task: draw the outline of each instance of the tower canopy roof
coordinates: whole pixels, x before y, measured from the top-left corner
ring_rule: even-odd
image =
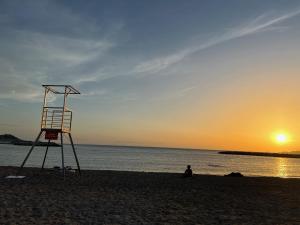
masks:
[[[55,94],[80,94],[80,92],[76,89],[70,85],[41,85],[45,88],[49,91],[50,91]]]

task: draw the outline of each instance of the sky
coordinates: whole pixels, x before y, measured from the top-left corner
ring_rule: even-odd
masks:
[[[135,0],[89,1],[1,0],[0,8],[0,133],[10,133],[25,139],[34,139],[39,131],[43,93],[42,84],[71,84],[81,92],[81,96],[70,96],[69,103],[74,113],[72,133],[76,143],[194,148],[258,151],[295,151],[300,149],[300,88],[300,69],[299,65],[300,51],[300,1],[271,1],[209,0],[197,1],[161,0],[145,1]],[[288,142],[281,144],[274,142],[274,134],[287,134]]]

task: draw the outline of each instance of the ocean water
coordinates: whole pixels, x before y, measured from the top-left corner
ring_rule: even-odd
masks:
[[[206,150],[173,149],[161,148],[125,147],[119,146],[75,145],[81,168],[81,169],[100,170],[115,170],[134,171],[157,172],[171,172],[182,173],[188,164],[192,165],[193,173],[200,174],[223,175],[232,172],[240,172],[248,176],[296,177],[300,179],[300,159],[249,156],[229,155],[218,154],[218,151]],[[30,148],[29,146],[20,146],[0,144],[0,166],[20,166]],[[25,166],[29,167],[41,167],[46,147],[36,147],[32,153]],[[45,167],[51,168],[54,166],[61,166],[61,151],[59,147],[50,147],[49,149]],[[65,166],[71,166],[76,169],[75,159],[70,145],[65,145],[64,149],[65,159]]]

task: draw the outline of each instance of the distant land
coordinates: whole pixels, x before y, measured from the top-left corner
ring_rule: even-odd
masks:
[[[2,134],[4,135],[0,135],[0,144],[8,144],[19,145],[26,146],[30,146],[34,143],[31,141],[23,140],[13,135],[9,134]],[[48,143],[46,142],[38,142],[36,146],[47,146]],[[56,143],[50,141],[49,146],[59,147],[60,145]]]
[[[275,153],[257,152],[253,152],[235,151],[220,151],[219,154],[223,154],[238,155],[246,155],[255,156],[272,157],[290,158],[300,158],[300,154],[296,154],[292,152],[288,153]]]

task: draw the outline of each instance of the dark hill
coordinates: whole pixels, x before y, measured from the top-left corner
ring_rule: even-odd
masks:
[[[31,141],[23,140],[10,134],[2,134],[4,135],[0,135],[0,144],[10,144],[17,145],[30,146],[34,143]],[[38,141],[37,146],[47,146],[47,142],[39,142]],[[50,142],[49,146],[60,146],[60,145],[53,142]]]
[[[235,151],[220,151],[219,154],[239,155],[257,156],[270,157],[274,157],[291,158],[300,158],[300,154],[296,154],[282,153],[276,153],[258,152],[253,152]]]
[[[13,142],[22,141],[22,140],[10,134],[3,134],[5,135],[0,135],[0,142],[3,143],[7,143],[9,144]]]

